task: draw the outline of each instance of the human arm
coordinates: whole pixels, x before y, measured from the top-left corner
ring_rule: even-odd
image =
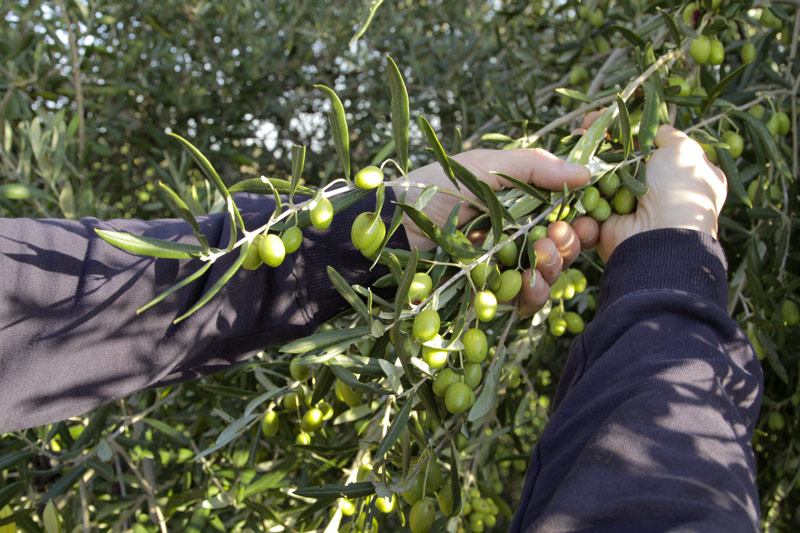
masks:
[[[250,357],[265,346],[283,343],[312,333],[317,326],[347,307],[327,278],[326,267],[331,265],[348,283],[367,286],[389,271],[379,265],[376,269],[350,243],[350,227],[357,214],[374,209],[374,200],[365,199],[334,218],[332,227],[322,233],[308,227],[303,245],[277,268],[261,267],[255,271],[240,270],[202,309],[176,325],[171,322],[186,312],[232,263],[235,253],[218,260],[204,276],[137,316],[135,311],[162,291],[196,271],[202,264],[199,260],[183,261],[136,256],[111,246],[99,238],[94,229],[108,229],[181,242],[193,242],[192,230],[181,220],[142,221],[138,220],[0,220],[0,270],[6,275],[0,289],[5,306],[0,311],[0,403],[0,433],[61,420],[148,387],[153,387],[208,375]],[[486,151],[456,155],[495,187],[501,186],[487,170],[498,170],[524,180],[561,189],[563,181],[589,179],[586,169],[566,174],[559,170],[560,160],[537,149],[508,152]],[[250,231],[264,224],[275,206],[271,198],[239,195],[237,202]],[[212,247],[226,247],[229,225],[226,214],[203,217],[201,226]],[[428,165],[411,173],[410,180],[440,185],[446,179],[438,165]],[[390,191],[381,214],[387,227],[395,210]],[[387,246],[405,249],[409,244],[401,227]],[[446,197],[430,214],[446,218],[452,197]],[[412,236],[417,228],[406,219],[405,227]],[[433,243],[413,239],[413,244],[429,248]]]
[[[601,227],[600,251],[609,255],[601,287],[601,300],[597,316],[574,342],[556,395],[553,414],[535,449],[512,531],[566,530],[629,531],[757,531],[759,512],[751,439],[760,407],[763,376],[760,365],[744,333],[727,314],[726,262],[720,245],[712,236],[725,197],[724,176],[707,162],[696,144],[672,128],[661,128],[657,142],[661,147],[648,162],[649,210]],[[680,212],[663,211],[679,196],[683,198]]]

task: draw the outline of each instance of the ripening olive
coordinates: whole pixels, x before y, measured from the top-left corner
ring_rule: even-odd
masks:
[[[258,247],[259,254],[263,262],[272,267],[277,267],[283,262],[285,255],[285,248],[281,238],[274,234],[267,234],[260,240]]]
[[[321,198],[316,205],[310,212],[310,218],[313,225],[316,229],[321,230],[327,229],[331,224],[333,216],[333,206],[330,200],[326,198]]]
[[[383,181],[384,175],[381,169],[376,166],[369,166],[360,170],[355,176],[354,180],[357,187],[363,189],[373,189],[378,187]]]

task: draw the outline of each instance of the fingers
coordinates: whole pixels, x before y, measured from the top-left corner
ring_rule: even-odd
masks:
[[[582,122],[581,129],[586,130],[593,124],[595,120],[603,114],[607,108],[602,108],[602,109],[590,112],[585,115]]]
[[[581,246],[580,240],[569,224],[564,221],[557,221],[552,223],[548,227],[548,237],[552,240],[563,259],[563,266],[568,266],[577,259],[580,252]]]
[[[466,166],[480,179],[486,182],[495,190],[511,186],[511,183],[491,172],[497,172],[508,175],[519,180],[552,190],[561,190],[565,182],[569,188],[579,187],[590,180],[590,172],[585,166],[568,163],[545,150],[534,148],[535,149],[491,150],[473,150],[453,156],[462,164]]]
[[[597,221],[591,217],[585,216],[577,219],[572,223],[572,227],[580,243],[580,249],[588,249],[594,247],[600,238],[600,227]]]
[[[655,145],[658,147],[664,147],[674,141],[683,140],[689,140],[689,137],[684,132],[666,124],[658,128],[655,140]]]
[[[537,268],[541,273],[547,284],[553,284],[559,276],[564,263],[564,259],[561,254],[554,241],[549,238],[544,238],[537,240],[534,244],[534,248],[537,261]]]
[[[533,287],[530,286],[531,273],[531,269],[526,269],[522,274],[522,287],[520,294],[518,312],[520,316],[527,317],[532,316],[545,305],[550,296],[550,287],[545,281],[541,272],[537,268],[535,281]]]

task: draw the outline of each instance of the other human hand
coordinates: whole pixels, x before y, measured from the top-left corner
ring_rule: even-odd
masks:
[[[561,190],[565,182],[569,188],[578,187],[588,182],[590,174],[587,168],[581,165],[570,164],[544,150],[538,149],[517,149],[513,150],[472,150],[453,156],[457,161],[469,169],[495,191],[511,185],[508,181],[490,171],[500,172],[534,185],[552,190]],[[559,220],[548,227],[548,238],[541,239],[535,243],[537,259],[536,279],[532,288],[529,283],[531,275],[530,268],[523,273],[523,284],[519,304],[519,315],[530,316],[542,307],[549,297],[549,284],[554,283],[563,268],[573,262],[579,254],[581,244],[588,236],[575,233],[569,224]],[[438,164],[431,164],[412,171],[408,176],[409,181],[435,185],[444,190],[452,190],[453,186]],[[425,207],[424,212],[438,226],[443,226],[452,210],[460,200],[455,197],[438,193]],[[435,246],[405,214],[403,223],[411,247],[427,250]],[[464,203],[459,211],[459,221],[462,225],[477,215],[478,211]],[[420,189],[412,188],[407,191],[406,203],[414,203],[420,194]],[[464,188],[462,193],[473,200],[474,196]],[[398,197],[402,189],[396,190]]]

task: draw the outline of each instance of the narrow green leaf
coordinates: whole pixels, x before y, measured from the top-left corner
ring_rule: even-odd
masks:
[[[500,203],[495,193],[488,184],[478,178],[466,167],[462,165],[453,158],[447,157],[457,179],[463,184],[489,207],[491,216],[492,203],[496,203],[495,208],[502,217],[512,223],[516,223],[516,221]]]
[[[363,301],[356,293],[348,282],[332,267],[328,266],[327,271],[328,276],[336,289],[340,294],[362,317],[366,321],[368,321],[370,317],[370,313]]]
[[[306,147],[304,146],[293,145],[292,150],[292,176],[289,194],[289,202],[293,202],[293,197],[298,188],[299,181],[303,173],[306,151]],[[303,187],[303,189],[309,191],[305,193],[300,194],[313,194],[313,190]]]
[[[776,347],[771,338],[770,338],[757,329],[753,331],[766,352],[766,358],[770,366],[775,373],[784,383],[788,384],[789,380],[787,372],[780,360]]]
[[[174,292],[189,284],[202,276],[214,264],[211,262],[206,262],[202,267],[181,281],[161,293],[136,311],[137,315],[143,312],[159,302]]]
[[[185,435],[169,424],[161,420],[152,418],[144,418],[142,421],[156,430],[172,441],[185,446],[190,446],[191,440]]]
[[[17,493],[21,492],[25,485],[22,481],[17,481],[8,484],[2,488],[0,488],[0,509],[4,508],[17,494]]]
[[[316,378],[316,382],[313,390],[312,401],[311,405],[316,405],[327,393],[333,385],[335,381],[335,376],[328,366],[322,366],[320,371]]]
[[[396,292],[395,305],[395,321],[399,321],[401,313],[407,302],[409,290],[416,272],[416,267],[418,259],[418,249],[415,247],[406,266],[403,276]]]
[[[448,158],[432,127],[424,116],[420,115],[418,121],[421,128],[425,134],[436,158],[444,171],[446,176],[453,184],[458,191],[460,191],[459,183],[456,180]]]
[[[589,103],[593,102],[593,99],[584,93],[574,89],[566,88],[557,88],[554,92],[585,103]]]
[[[489,413],[495,405],[499,380],[499,376],[505,360],[505,351],[503,350],[493,368],[486,376],[483,388],[476,401],[470,410],[468,417],[469,422],[473,422],[481,418]]]
[[[61,522],[61,518],[51,498],[45,507],[43,514],[43,524],[45,533],[61,533],[62,529]]]
[[[88,446],[100,433],[106,426],[106,420],[110,409],[110,405],[104,405],[92,414],[89,422],[70,448],[70,452],[77,452]]]
[[[110,244],[129,252],[136,254],[162,258],[182,259],[186,259],[198,257],[204,252],[202,246],[180,243],[141,236],[137,236],[127,233],[108,230],[95,229],[95,232],[104,240]]]
[[[730,115],[746,123],[751,130],[755,133],[758,139],[764,147],[767,153],[769,160],[775,165],[775,169],[780,172],[788,179],[793,181],[793,177],[791,171],[772,137],[763,122],[758,119],[749,113],[740,111],[729,111]]]
[[[246,429],[248,425],[255,421],[259,416],[259,414],[252,413],[236,420],[222,431],[219,435],[215,443],[216,446],[223,446],[229,443]]]
[[[484,192],[483,196],[486,200],[486,203],[489,208],[489,213],[491,225],[491,228],[495,243],[502,241],[503,229],[503,208],[494,192],[489,185],[482,181],[477,182]]]
[[[466,242],[457,241],[453,236],[443,232],[434,224],[430,220],[426,215],[407,204],[398,203],[397,205],[404,211],[425,234],[445,250],[449,254],[462,260],[473,260],[483,254],[484,251]]]
[[[442,417],[437,404],[436,398],[433,393],[430,382],[424,382],[417,390],[417,396],[425,409],[428,413],[437,423],[441,427],[443,427]]]
[[[535,251],[534,241],[530,237],[530,232],[526,236],[526,252],[528,257],[529,263],[529,267],[532,273],[529,284],[532,289],[536,281],[536,275],[537,257]]]
[[[333,90],[323,85],[314,85],[314,87],[324,93],[331,103],[331,109],[328,115],[335,147],[343,167],[345,178],[349,181],[351,172],[349,149],[349,133],[344,108],[339,98]]]
[[[347,498],[356,498],[368,496],[374,494],[375,490],[374,485],[369,481],[360,482],[343,485],[325,485],[321,487],[313,487],[299,488],[294,491],[296,495],[309,498],[322,499]]]
[[[392,329],[394,334],[395,342],[395,349],[400,360],[403,370],[409,381],[414,382],[415,371],[411,361],[411,348],[410,339],[408,333],[403,330],[401,321],[396,321]]]
[[[357,31],[350,41],[347,47],[352,47],[363,35],[369,26],[377,10],[383,2],[385,0],[371,0],[369,6],[365,8]]]
[[[414,395],[407,398],[405,404],[394,418],[386,435],[381,442],[372,461],[379,461],[392,447],[399,438],[406,426],[411,410],[416,403]]]
[[[365,326],[361,326],[352,328],[322,332],[288,343],[281,348],[281,352],[290,353],[301,354],[323,349],[338,343],[351,340],[355,342],[369,336],[369,329]]]
[[[232,194],[239,193],[272,194],[276,191],[281,194],[292,194],[292,182],[277,178],[252,178],[240,181],[231,186],[229,190]],[[298,184],[295,189],[295,193],[303,195],[313,196],[315,190]]]
[[[392,128],[395,145],[399,161],[399,164],[404,174],[408,171],[409,145],[408,141],[410,116],[409,111],[409,103],[407,91],[401,74],[393,59],[387,55],[388,65],[388,71],[391,95],[391,106]]]
[[[455,445],[454,439],[450,439],[450,445],[451,453],[449,457],[450,469],[449,473],[451,490],[452,506],[452,513],[448,516],[452,517],[460,515],[462,504],[461,483],[458,471],[458,463],[457,463],[459,455]]]
[[[429,185],[424,188],[415,202],[414,207],[419,210],[423,210],[431,199],[435,196],[439,189],[436,185]]]
[[[703,101],[701,108],[701,112],[705,113],[712,105],[716,98],[720,96],[728,85],[748,68],[749,64],[743,64],[735,70],[727,75],[713,86],[708,92],[707,96]]]
[[[230,197],[230,193],[218,174],[207,158],[193,145],[186,139],[174,133],[169,133],[169,135],[178,140],[191,155],[204,173],[214,184],[222,196],[226,200]],[[234,222],[239,224],[239,227],[244,228],[244,223],[234,203]]]
[[[659,7],[656,7],[657,11],[659,12],[667,27],[675,43],[680,46],[682,39],[681,33],[671,15]]]
[[[28,459],[36,454],[33,451],[21,450],[14,452],[8,453],[0,458],[0,471],[9,469],[19,463]],[[0,507],[2,507],[1,503]]]
[[[198,222],[185,202],[167,185],[159,180],[159,186],[165,193],[167,197],[183,220],[187,222],[192,229],[195,236],[206,253],[209,251],[209,245],[205,236],[201,231]]]
[[[611,29],[618,32],[627,40],[637,48],[644,49],[646,45],[646,42],[634,32],[631,30],[622,26],[614,25]]]
[[[634,178],[624,167],[620,167],[617,172],[621,179],[623,186],[636,196],[639,197],[644,195],[648,192],[649,188]]]
[[[198,310],[210,300],[232,277],[239,269],[246,258],[247,252],[251,243],[245,242],[240,248],[240,252],[239,256],[223,275],[217,280],[211,288],[207,290],[199,300],[193,305],[191,309],[184,314],[174,320],[173,323],[176,324],[188,317]]]
[[[643,86],[645,91],[645,101],[643,113],[638,136],[639,147],[645,159],[649,158],[659,124],[659,116],[658,116],[660,104],[656,87],[650,80],[644,82]]]
[[[340,380],[349,386],[354,388],[375,394],[382,395],[393,395],[392,391],[383,388],[375,382],[363,382],[359,380],[354,373],[342,366],[338,365],[329,365],[329,367],[335,376]]]
[[[716,151],[720,168],[726,176],[729,187],[740,200],[747,206],[752,209],[753,205],[744,186],[737,167],[728,149],[718,147]]]
[[[282,395],[290,390],[288,387],[280,387],[282,388],[277,388],[262,394],[252,400],[248,403],[244,412],[244,416],[247,416],[254,412],[256,408],[264,402],[276,396]],[[316,405],[315,401],[312,405]],[[328,367],[322,367],[326,369]]]
[[[72,487],[82,476],[85,472],[87,468],[85,464],[80,464],[59,478],[55,483],[51,485],[45,494],[41,496],[40,501],[46,501],[56,497],[62,494]]]
[[[632,131],[630,123],[630,116],[626,105],[621,96],[617,93],[617,103],[620,119],[620,135],[623,146],[624,154],[624,158],[627,159],[632,151],[633,147]]]
[[[587,165],[598,148],[605,138],[606,131],[618,112],[618,107],[615,101],[600,115],[583,135],[570,152],[566,160],[569,162]]]
[[[513,186],[524,192],[528,195],[550,205],[550,200],[549,196],[544,194],[543,192],[527,183],[501,172],[491,171],[489,173],[495,174],[511,182]]]

